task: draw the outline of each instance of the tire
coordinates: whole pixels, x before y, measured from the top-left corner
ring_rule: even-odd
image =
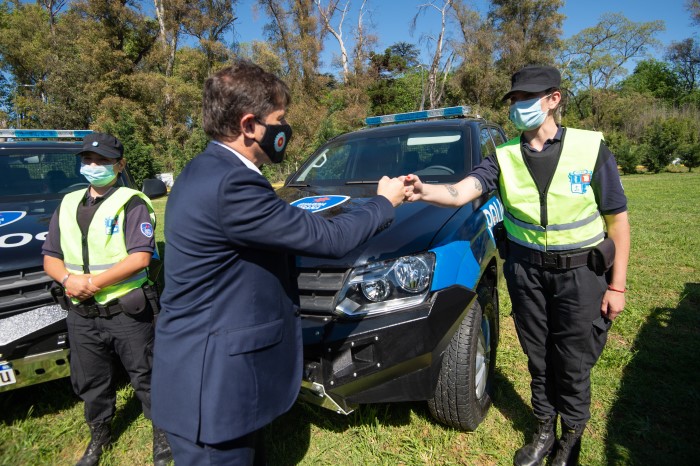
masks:
[[[433,417],[440,422],[457,429],[469,431],[475,430],[484,418],[492,402],[492,384],[494,373],[497,338],[497,323],[493,308],[498,299],[495,291],[485,318],[478,300],[474,301],[453,337],[443,357],[433,398],[427,401]]]

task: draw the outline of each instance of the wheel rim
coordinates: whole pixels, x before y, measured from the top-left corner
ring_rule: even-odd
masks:
[[[482,319],[477,341],[475,368],[475,389],[477,398],[481,400],[486,390],[490,365],[491,354],[490,335],[490,325],[488,319],[484,316]]]

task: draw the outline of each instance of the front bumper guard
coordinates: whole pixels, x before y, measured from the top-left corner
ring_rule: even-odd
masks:
[[[70,367],[68,361],[69,348],[28,356],[21,359],[0,362],[5,364],[9,363],[14,371],[15,375],[16,383],[8,385],[0,386],[0,392],[10,391],[15,389],[66,377],[70,376]]]
[[[344,409],[339,403],[337,403],[330,394],[326,393],[324,386],[318,383],[305,380],[302,380],[300,393],[299,394],[299,399],[308,403],[312,404],[334,411],[338,414],[348,415],[356,409],[357,405],[346,406]]]

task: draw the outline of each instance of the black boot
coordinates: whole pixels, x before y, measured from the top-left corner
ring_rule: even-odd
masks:
[[[76,464],[76,466],[94,466],[98,464],[101,455],[106,447],[110,445],[111,441],[111,427],[109,423],[95,423],[93,424],[88,424],[91,432],[91,440],[81,459]]]
[[[154,466],[168,466],[173,459],[171,450],[165,432],[157,427],[153,426],[153,460]]]
[[[574,466],[578,464],[581,444],[581,438],[585,425],[580,425],[572,427],[565,425],[562,421],[562,435],[558,442],[556,453],[551,466]]]
[[[556,416],[546,420],[540,420],[537,431],[534,434],[532,442],[524,446],[515,452],[514,466],[537,466],[541,465],[543,460],[551,453],[556,439],[555,426]]]

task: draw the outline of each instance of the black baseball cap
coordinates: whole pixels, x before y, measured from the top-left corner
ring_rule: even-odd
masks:
[[[93,152],[110,159],[119,159],[123,157],[124,147],[117,138],[111,135],[104,133],[94,132],[87,135],[83,138],[83,146],[81,151],[77,155],[81,155],[88,152]]]
[[[558,69],[550,66],[534,66],[530,65],[523,68],[512,75],[511,80],[511,90],[503,96],[503,100],[508,99],[512,93],[520,91],[530,93],[539,93],[554,88],[559,88],[561,85],[561,75]]]

